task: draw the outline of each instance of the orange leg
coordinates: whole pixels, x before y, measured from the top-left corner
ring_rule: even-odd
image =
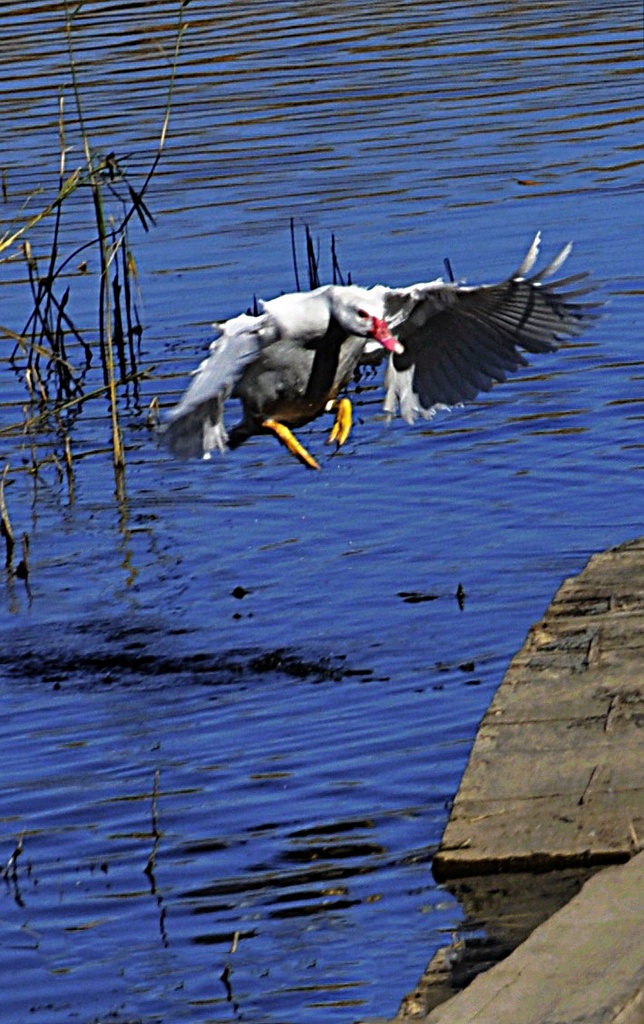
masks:
[[[332,404],[331,408],[335,408],[336,412],[336,419],[327,443],[337,442],[338,446],[342,446],[346,441],[352,428],[353,420],[352,406],[349,398],[343,398]]]
[[[268,419],[262,422],[262,427],[273,432],[277,437],[288,449],[293,455],[310,468],[320,470],[321,468],[317,461],[297,439],[290,429],[285,425],[273,419]]]

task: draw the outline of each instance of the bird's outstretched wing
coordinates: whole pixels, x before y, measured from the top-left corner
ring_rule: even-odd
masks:
[[[580,298],[592,290],[584,272],[552,283],[542,283],[557,272],[572,250],[569,244],[541,271],[529,276],[538,256],[540,240],[539,232],[520,267],[510,278],[500,284],[469,287],[440,280],[397,290],[376,286],[384,304],[387,322],[404,347],[404,353],[392,356],[387,370],[385,410],[392,415],[399,411],[409,423],[419,415],[430,417],[436,408],[455,405],[474,398],[479,392],[490,390],[494,383],[505,381],[508,373],[528,364],[520,349],[533,353],[555,350],[562,339],[580,334],[596,315],[599,303],[579,302]]]
[[[214,450],[225,451],[228,438],[223,418],[224,406],[247,365],[263,347],[275,340],[275,327],[272,317],[266,314],[256,317],[243,314],[221,325],[221,335],[210,345],[210,354],[194,372],[193,381],[179,404],[170,411],[161,430],[164,441],[175,455],[185,458],[207,456]]]

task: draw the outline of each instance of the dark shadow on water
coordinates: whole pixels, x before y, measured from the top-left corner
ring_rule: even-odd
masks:
[[[123,687],[134,686],[157,689],[178,684],[212,686],[257,682],[270,678],[280,679],[287,678],[310,683],[339,682],[346,678],[364,678],[365,682],[373,678],[373,669],[348,665],[346,655],[305,652],[290,647],[260,648],[234,648],[215,653],[204,651],[183,652],[177,642],[177,650],[169,652],[165,648],[186,634],[181,630],[165,632],[161,627],[143,627],[139,624],[107,630],[104,623],[93,622],[55,630],[47,641],[40,630],[37,639],[26,635],[6,637],[0,643],[0,662],[7,678],[57,687],[72,686],[84,690],[108,686]]]

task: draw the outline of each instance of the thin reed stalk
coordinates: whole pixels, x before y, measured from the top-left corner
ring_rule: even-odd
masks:
[[[108,390],[112,431],[113,461],[117,470],[125,467],[125,452],[119,418],[117,385],[129,373],[126,356],[125,325],[127,330],[130,366],[136,368],[131,300],[130,269],[133,265],[127,242],[127,225],[136,212],[145,231],[154,219],[145,202],[144,197],[164,151],[168,132],[180,47],[186,27],[182,17],[188,0],[182,0],[179,6],[179,19],[164,118],[156,154],[141,187],[137,190],[127,182],[130,204],[119,224],[108,230],[104,194],[104,162],[97,162],[92,151],[83,107],[77,62],[73,42],[73,21],[83,6],[79,2],[72,13],[70,0],[66,1],[66,34],[76,112],[84,148],[87,176],[91,192],[97,233],[100,267],[99,306],[99,336],[105,384]],[[121,172],[114,155],[110,155],[108,180]],[[140,325],[137,318],[136,334],[140,340]],[[119,253],[122,278],[119,273]]]
[[[0,481],[0,535],[5,539],[5,570],[11,570],[13,561],[13,555],[15,547],[15,539],[6,503],[5,494],[5,486],[10,467],[9,462],[4,467]]]
[[[161,129],[153,157],[141,184],[129,182],[123,163],[115,152],[103,157],[93,148],[83,95],[82,70],[75,48],[75,28],[86,7],[84,0],[65,0],[65,27],[74,117],[81,139],[85,165],[68,174],[67,112],[63,90],[58,94],[58,125],[59,147],[58,192],[54,200],[18,226],[14,223],[0,238],[0,262],[17,257],[9,250],[21,244],[31,296],[31,310],[21,333],[0,326],[0,334],[13,340],[12,366],[24,379],[34,414],[26,416],[24,423],[0,430],[0,434],[29,433],[43,425],[53,412],[57,432],[65,446],[57,465],[66,467],[72,495],[73,483],[69,422],[62,417],[79,410],[85,401],[107,395],[112,456],[115,469],[117,496],[125,497],[125,449],[119,413],[121,388],[131,388],[138,399],[137,385],[143,374],[139,371],[138,362],[142,329],[136,302],[138,287],[136,264],[129,237],[129,225],[134,215],[146,232],[156,223],[145,198],[167,144],[180,52],[187,25],[184,19],[189,0],[177,0],[178,18],[169,60],[170,74]],[[104,386],[87,391],[85,379],[93,362],[92,346],[73,321],[70,285],[60,286],[60,278],[80,255],[93,247],[98,255],[97,340]],[[90,193],[95,236],[65,255],[61,254],[64,204],[83,185]],[[29,231],[49,216],[52,222],[49,250],[37,255],[28,237]],[[2,197],[8,202],[8,182],[3,172]]]
[[[77,117],[83,143],[88,179],[91,192],[98,238],[100,266],[99,305],[99,336],[105,384],[108,388],[112,431],[113,461],[116,468],[124,468],[125,456],[118,411],[117,379],[115,369],[113,338],[113,310],[109,285],[109,270],[114,252],[114,244],[110,244],[107,229],[100,172],[95,163],[91,148],[89,135],[86,125],[77,70],[77,64],[72,39],[72,15],[69,0],[66,5],[67,23],[67,43]],[[79,12],[81,5],[76,6],[75,16]]]
[[[308,224],[304,224],[304,239],[309,289],[313,290],[321,286],[320,267],[320,239],[314,239]],[[337,253],[337,244],[335,234],[331,234],[331,260],[332,280],[333,284],[351,284],[351,274],[347,274],[346,281],[341,269]],[[297,292],[301,289],[297,250],[295,224],[294,219],[290,218],[290,232],[292,260]]]

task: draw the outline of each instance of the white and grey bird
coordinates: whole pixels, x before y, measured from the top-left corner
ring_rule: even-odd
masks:
[[[500,284],[472,286],[440,279],[403,288],[327,285],[309,292],[286,294],[261,304],[259,316],[242,314],[219,325],[220,332],[179,404],[170,411],[162,433],[172,452],[183,457],[203,456],[236,447],[255,434],[274,433],[305,465],[318,470],[320,465],[291,432],[327,411],[336,411],[336,421],[329,439],[343,445],[352,426],[351,402],[342,395],[361,365],[377,364],[387,357],[384,410],[392,416],[400,413],[407,422],[432,416],[436,409],[468,402],[528,362],[522,352],[537,353],[555,351],[561,341],[580,334],[597,315],[598,302],[579,301],[592,290],[585,272],[547,283],[565,262],[572,248],[570,243],[542,270],[530,276],[539,252],[539,232],[518,270]],[[228,432],[224,422],[224,406],[231,396],[240,400],[243,412],[242,420]]]

